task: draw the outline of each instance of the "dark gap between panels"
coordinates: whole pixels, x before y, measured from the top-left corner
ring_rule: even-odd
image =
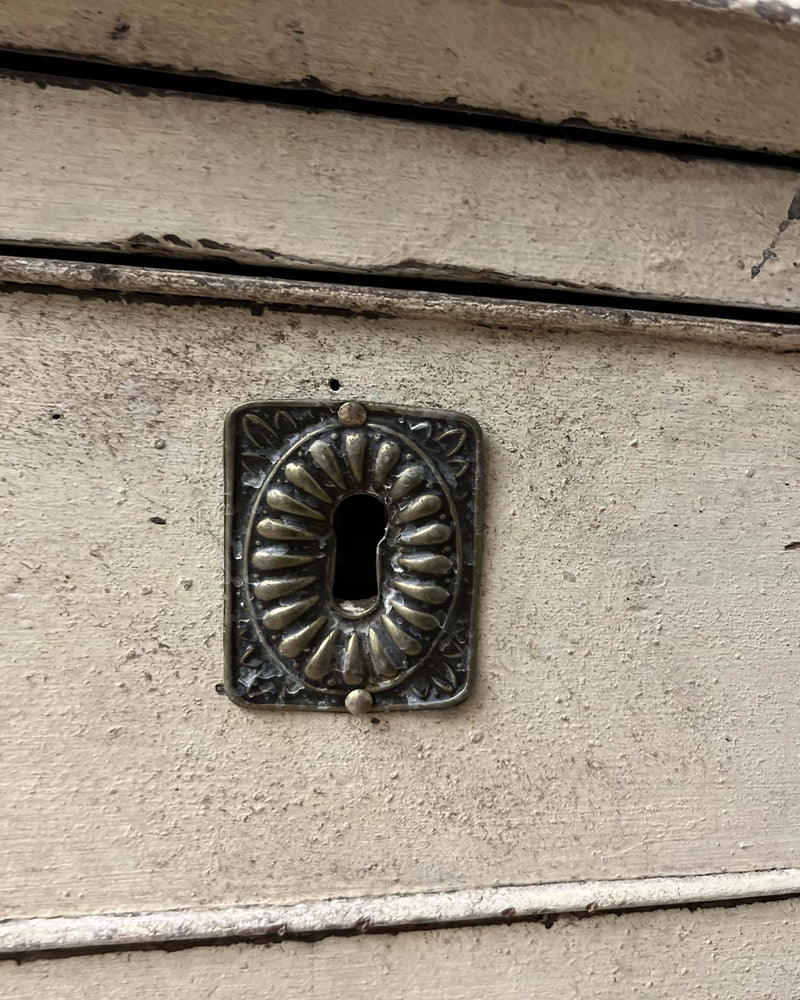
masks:
[[[613,309],[700,318],[795,326],[800,326],[800,309],[786,309],[685,300],[658,299],[626,295],[615,290],[575,289],[531,284],[524,286],[471,279],[467,276],[457,278],[389,275],[366,272],[346,272],[304,268],[270,267],[243,264],[227,258],[174,256],[13,244],[0,244],[0,270],[3,257],[82,263],[98,266],[121,266],[223,276],[287,280],[296,283],[316,283],[393,291],[424,292],[535,304],[552,304],[588,308]],[[99,284],[90,294],[112,294],[131,299],[140,293],[116,291]],[[61,288],[57,282],[22,284],[0,281],[7,288],[13,285],[23,288]],[[222,299],[218,292],[208,294],[209,299]],[[339,384],[337,379],[331,379],[330,388],[336,392],[333,382]],[[65,293],[78,290],[63,287]]]
[[[141,94],[173,92],[203,99],[231,100],[275,104],[317,111],[335,111],[438,125],[526,135],[535,140],[558,139],[654,152],[684,159],[702,158],[800,169],[800,150],[795,154],[775,153],[765,149],[749,150],[711,144],[692,136],[668,139],[619,132],[597,127],[582,119],[568,119],[560,123],[548,123],[448,101],[440,104],[409,103],[383,94],[367,97],[344,91],[333,91],[317,78],[309,77],[272,86],[236,81],[206,70],[191,74],[164,67],[126,66],[52,53],[0,48],[0,76],[26,78],[35,83],[81,89],[103,87]]]

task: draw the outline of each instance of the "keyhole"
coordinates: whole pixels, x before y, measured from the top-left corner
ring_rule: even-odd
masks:
[[[332,588],[332,597],[346,614],[358,616],[368,613],[376,604],[379,594],[379,575],[380,545],[386,533],[387,513],[384,503],[375,496],[368,494],[356,494],[343,499],[334,513],[333,521],[335,552],[335,561]]]

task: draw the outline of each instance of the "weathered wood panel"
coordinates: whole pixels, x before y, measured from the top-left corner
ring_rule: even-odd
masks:
[[[427,275],[618,292],[629,295],[796,308],[800,305],[800,172],[583,145],[349,115],[191,98],[37,86],[31,82],[5,81],[0,86],[0,110],[5,124],[0,156],[0,242],[71,245],[120,250],[231,257],[243,262],[408,275]]]
[[[800,150],[800,128],[795,108],[800,85],[800,21],[797,2],[635,0],[613,3],[583,0],[555,4],[490,0],[416,0],[399,4],[384,0],[232,0],[222,11],[214,0],[123,0],[67,0],[3,0],[0,45],[65,52],[116,63],[166,66],[185,72],[211,73],[269,85],[307,86],[394,100],[472,107],[555,123],[576,118],[604,128],[788,152]]]
[[[508,330],[437,321],[319,316],[216,306],[122,303],[17,293],[2,296],[3,387],[3,663],[5,707],[1,821],[5,916],[135,910],[454,887],[784,867],[798,861],[797,745],[798,551],[798,355],[781,353],[782,339],[755,349],[619,335]],[[326,397],[330,377],[343,385],[338,395],[450,407],[470,412],[485,427],[489,491],[480,597],[477,690],[460,709],[358,721],[345,716],[250,714],[214,692],[221,673],[222,482],[221,425],[226,409],[250,397]]]
[[[154,951],[92,956],[24,964],[0,963],[0,982],[16,1000],[80,1000],[88,994],[111,1000],[263,1000],[350,1000],[354,997],[372,996],[426,1000],[561,1000],[565,997],[628,1000],[645,996],[654,1000],[712,996],[721,1000],[787,1000],[796,996],[800,969],[800,926],[797,900],[724,909],[679,910],[591,918],[587,920],[560,919],[549,929],[537,923],[349,938],[331,938],[315,943],[291,942],[269,947],[247,945],[201,948],[169,953]]]

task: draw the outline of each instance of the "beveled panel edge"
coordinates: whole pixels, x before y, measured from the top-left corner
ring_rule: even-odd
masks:
[[[260,904],[131,913],[0,920],[0,958],[45,957],[112,949],[124,950],[146,946],[187,946],[252,940],[304,938],[408,930],[522,920],[561,915],[588,916],[619,911],[705,905],[727,905],[800,895],[800,868],[789,868],[761,871],[513,886],[311,901],[280,905]]]
[[[61,290],[67,293],[117,293],[170,299],[221,302],[248,307],[255,305],[290,307],[307,311],[322,310],[329,314],[360,315],[372,319],[404,319],[472,323],[485,326],[578,333],[594,332],[649,336],[669,340],[694,340],[766,348],[782,354],[800,350],[800,324],[731,318],[647,310],[646,299],[640,308],[554,303],[419,290],[380,288],[311,280],[212,274],[195,271],[0,255],[0,290],[15,290],[17,286],[30,286],[30,292]]]

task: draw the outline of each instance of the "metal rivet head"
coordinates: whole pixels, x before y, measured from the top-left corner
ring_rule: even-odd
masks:
[[[369,711],[373,705],[373,699],[370,693],[363,689],[355,689],[348,693],[345,699],[345,707],[352,715],[357,716],[362,715]]]
[[[341,423],[347,426],[362,426],[365,422],[367,418],[367,413],[365,409],[360,403],[349,401],[340,406],[338,410],[338,418]]]

